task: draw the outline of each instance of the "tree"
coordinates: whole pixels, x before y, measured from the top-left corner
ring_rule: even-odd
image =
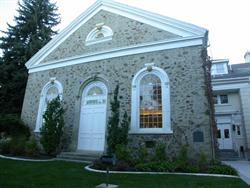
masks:
[[[50,102],[49,102],[46,110],[43,116],[44,120],[44,124],[40,130],[41,137],[40,141],[46,153],[50,155],[54,155],[58,153],[60,150],[60,146],[61,140],[63,133],[64,121],[63,117],[64,111],[61,100],[60,100],[59,96]]]
[[[123,116],[123,118],[121,124],[120,121],[120,117],[119,119],[120,113],[120,103],[118,99],[119,90],[119,86],[117,85],[114,92],[114,97],[112,102],[111,100],[111,115],[108,122],[108,135],[107,139],[108,149],[108,154],[110,155],[115,153],[116,147],[120,145],[124,145],[126,146],[128,142],[128,136],[129,122],[129,118],[126,111]]]
[[[19,7],[17,11],[19,15],[14,17],[15,25],[13,26],[8,24],[8,28],[7,31],[1,31],[5,34],[0,39],[0,47],[3,53],[0,65],[0,107],[0,113],[20,113],[22,106],[25,90],[28,75],[25,63],[40,49],[51,39],[51,37],[57,33],[53,28],[60,23],[59,14],[56,13],[58,9],[55,3],[51,3],[50,0],[24,0],[18,3]]]

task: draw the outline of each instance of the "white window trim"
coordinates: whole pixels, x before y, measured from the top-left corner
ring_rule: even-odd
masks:
[[[113,32],[111,28],[105,25],[101,26],[100,28],[96,27],[92,30],[90,32],[87,37],[85,41],[85,45],[87,46],[99,43],[104,42],[111,40],[112,40]],[[99,34],[102,33],[104,37],[100,38],[96,38],[97,35]]]
[[[43,114],[45,105],[46,95],[48,91],[51,87],[57,87],[59,94],[60,99],[62,100],[63,87],[61,83],[58,81],[54,79],[56,78],[51,78],[51,80],[47,83],[45,85],[42,90],[41,94],[40,95],[39,107],[36,122],[36,126],[34,132],[39,133],[42,125],[43,118]]]
[[[150,66],[150,71],[148,66],[140,70],[134,77],[132,83],[131,114],[131,121],[130,134],[166,134],[173,133],[170,122],[170,91],[169,80],[168,76],[164,70],[160,68],[154,66]],[[162,128],[140,128],[140,108],[139,110],[140,102],[140,82],[143,77],[147,75],[148,74],[153,74],[157,76],[161,80],[162,96],[162,115],[163,113],[162,120]]]

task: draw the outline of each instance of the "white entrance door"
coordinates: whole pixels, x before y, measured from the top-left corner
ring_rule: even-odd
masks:
[[[233,149],[232,142],[231,125],[229,124],[217,124],[217,138],[219,145],[219,149]]]
[[[103,82],[94,82],[86,86],[83,92],[82,97],[81,105],[80,120],[78,140],[78,150],[92,151],[96,151],[100,152],[104,151],[105,140],[106,120],[106,115],[107,93],[107,89]]]

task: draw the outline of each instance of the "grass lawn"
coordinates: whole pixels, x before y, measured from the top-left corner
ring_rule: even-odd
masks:
[[[101,183],[105,182],[105,174],[95,173],[89,172],[84,170],[84,164],[58,161],[48,162],[33,162],[17,161],[0,159],[0,188],[76,188],[92,188]],[[192,188],[245,188],[250,187],[239,179],[230,178],[208,177],[187,176],[175,175],[138,175],[116,174],[111,174],[110,182],[114,184],[118,184],[120,188]]]

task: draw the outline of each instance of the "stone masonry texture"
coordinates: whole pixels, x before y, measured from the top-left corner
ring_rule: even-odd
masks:
[[[151,42],[176,38],[180,38],[180,36],[161,30],[140,22],[118,15],[116,15],[106,11],[101,11],[93,17],[86,23],[77,30],[70,36],[49,55],[45,59],[43,62],[44,63],[61,59],[69,57],[82,55],[90,53],[94,53],[100,51],[112,49],[126,46],[135,45],[147,42]],[[85,40],[88,34],[98,23],[103,23],[108,26],[113,30],[113,37],[112,41],[101,43],[95,45],[85,46]]]
[[[166,145],[166,154],[171,157],[175,157],[181,147],[187,144],[189,158],[195,158],[202,149],[207,155],[209,160],[212,156],[211,135],[210,124],[209,107],[207,97],[205,93],[205,81],[204,72],[202,66],[204,62],[201,56],[203,49],[204,50],[202,46],[187,47],[120,57],[90,62],[43,71],[32,73],[29,76],[23,105],[22,116],[23,121],[33,130],[35,127],[41,91],[44,85],[49,82],[51,77],[55,77],[63,86],[63,99],[66,110],[65,117],[65,131],[63,142],[63,151],[76,151],[77,146],[82,92],[85,86],[92,81],[98,80],[103,81],[108,87],[107,120],[110,115],[110,100],[112,100],[114,88],[118,83],[120,87],[119,97],[120,103],[121,116],[125,111],[130,115],[131,109],[131,86],[134,75],[143,68],[146,63],[154,63],[157,67],[161,68],[168,74],[170,81],[171,124],[173,134],[151,135],[129,135],[129,145],[135,149],[143,145],[149,140],[157,144],[162,143]],[[106,49],[110,49],[153,41],[178,38],[178,36],[129,19],[124,17],[101,11],[81,27],[67,39],[52,53],[43,61],[43,63],[89,53],[98,52]],[[95,24],[103,22],[114,30],[113,40],[106,42],[85,47],[84,42],[87,35],[93,28]],[[201,131],[204,135],[204,142],[193,142],[193,131]]]
[[[208,155],[211,155],[211,140],[208,110],[208,103],[205,94],[204,74],[202,67],[202,60],[200,56],[202,48],[198,46],[193,47],[169,50],[129,56],[104,60],[60,68],[29,74],[22,114],[24,122],[34,129],[36,121],[40,95],[43,86],[48,82],[50,77],[54,77],[63,84],[63,99],[67,110],[65,116],[66,129],[65,130],[65,150],[75,150],[76,148],[79,123],[81,93],[83,89],[83,85],[92,80],[91,78],[100,79],[106,83],[109,91],[109,102],[112,97],[112,93],[118,83],[120,90],[121,112],[127,111],[129,115],[131,108],[131,85],[133,77],[139,70],[143,68],[145,63],[149,63],[154,62],[156,66],[165,70],[169,77],[170,81],[171,121],[171,126],[173,130],[173,134],[157,136],[141,135],[131,135],[130,137],[133,147],[137,147],[145,141],[151,139],[166,142],[169,148],[168,152],[175,154],[181,145],[189,145],[189,149],[196,151],[189,154],[195,154],[201,149],[207,152]],[[193,143],[192,133],[196,130],[202,130],[204,133],[204,143]],[[109,108],[107,115],[110,115]]]

